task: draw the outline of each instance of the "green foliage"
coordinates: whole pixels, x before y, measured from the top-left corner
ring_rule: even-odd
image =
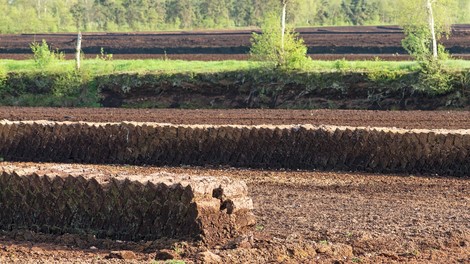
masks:
[[[438,59],[433,58],[433,55],[430,47],[431,43],[427,29],[421,29],[408,33],[406,37],[402,42],[403,47],[407,50],[414,59],[418,61],[420,66],[419,75],[419,80],[414,86],[415,89],[432,95],[437,95],[446,93],[452,90],[451,78],[450,74],[443,70],[442,60],[447,60],[450,56],[445,50],[444,46],[438,44]]]
[[[452,78],[451,74],[443,69],[443,64],[438,60],[432,60],[423,61],[421,64],[421,68],[419,76],[419,81],[414,87],[416,90],[424,92],[430,95],[438,95],[445,94],[449,92],[454,88],[452,84]]]
[[[382,83],[388,83],[393,82],[403,77],[404,73],[403,71],[392,70],[386,69],[375,69],[368,72],[367,73],[368,79],[375,82]]]
[[[8,92],[8,88],[6,84],[8,78],[8,74],[7,71],[4,66],[0,65],[0,98],[3,94],[7,94]]]
[[[226,99],[215,99],[208,104],[207,93],[223,98],[228,94],[235,94],[242,107],[285,108],[358,108],[363,109],[371,106],[380,109],[407,109],[406,102],[412,102],[414,108],[417,102],[408,98],[419,99],[425,97],[434,98],[438,95],[446,94],[419,109],[428,109],[434,107],[459,107],[467,105],[468,91],[470,76],[466,71],[448,73],[453,69],[444,63],[437,73],[446,72],[445,76],[429,72],[420,73],[415,70],[417,63],[407,62],[385,62],[377,61],[347,62],[347,66],[342,65],[343,61],[335,62],[325,62],[313,70],[294,72],[265,68],[261,63],[246,67],[245,62],[233,62],[229,65],[211,62],[203,68],[201,62],[187,63],[193,71],[182,70],[183,62],[145,61],[134,64],[130,61],[115,61],[87,60],[82,71],[73,71],[73,61],[66,67],[60,62],[61,70],[52,71],[54,65],[49,66],[45,71],[36,71],[32,61],[0,62],[4,69],[20,68],[24,70],[19,73],[8,71],[4,88],[0,90],[0,103],[4,105],[45,106],[99,106],[100,96],[112,94],[125,106],[150,108],[161,107],[169,107],[174,102],[164,97],[170,94],[190,94],[195,95],[176,103],[175,107],[188,108],[222,108],[228,106]],[[121,72],[100,72],[93,69],[100,69],[107,64],[120,66]],[[452,61],[452,67],[463,66],[469,67],[468,63]],[[448,94],[448,85],[457,87]],[[150,67],[136,73],[141,66]],[[340,69],[349,69],[337,71],[339,65]]]
[[[0,65],[0,94],[5,88],[5,86],[8,75],[7,71],[4,66]]]
[[[433,56],[431,48],[432,43],[431,42],[429,29],[424,27],[413,27],[409,28],[405,28],[405,37],[402,41],[402,45],[405,50],[417,61],[422,62],[429,61],[433,60]],[[439,44],[438,47],[438,52],[439,60],[446,60],[450,58],[450,56],[446,50],[444,46]]]
[[[406,33],[406,37],[402,41],[402,46],[415,60],[420,61],[428,60],[432,56],[430,48],[431,42],[426,31],[427,30],[421,30],[417,32],[410,32]]]
[[[40,43],[34,42],[30,44],[30,47],[33,53],[33,57],[36,64],[38,68],[43,69],[54,61],[56,60],[60,60],[64,58],[64,54],[57,51],[54,51],[50,49],[48,44],[47,43],[43,38],[42,43]]]
[[[456,80],[456,86],[458,86],[462,88],[464,90],[470,90],[470,73],[469,71],[465,71],[457,74],[456,75],[455,82]]]
[[[58,100],[54,97],[49,95],[37,94],[24,94],[14,97],[10,97],[0,98],[0,105],[14,106],[35,107],[58,107],[62,106]]]
[[[265,20],[261,28],[263,33],[259,34],[254,33],[252,39],[252,46],[250,52],[250,54],[254,60],[268,62],[272,68],[287,69],[298,69],[303,67],[309,63],[310,59],[307,55],[307,48],[304,44],[303,39],[299,38],[298,34],[291,29],[287,29],[284,38],[284,49],[282,46],[282,30],[279,16],[274,13],[270,13]]]
[[[409,31],[424,28],[428,28],[429,22],[428,14],[426,8],[426,0],[415,0],[411,1],[407,0],[396,0],[394,12],[397,18],[397,22],[407,31]],[[439,0],[432,2],[434,22],[435,22],[435,30],[438,38],[444,37],[450,33],[450,25],[458,21],[455,21],[456,13],[461,12],[458,8],[457,3],[463,0]]]
[[[435,35],[435,42],[439,41],[443,37],[449,37],[457,5],[457,0],[441,0],[437,1],[423,0],[410,1],[406,0],[398,0],[397,4],[399,8],[397,14],[400,23],[404,30],[406,37],[402,42],[403,46],[415,60],[423,62],[435,60],[432,53],[433,47],[433,38]],[[446,59],[449,57],[444,48],[441,44],[438,48],[438,59]]]
[[[91,106],[95,107],[100,105],[97,103],[99,99],[98,91],[94,82],[92,78],[88,72],[82,69],[81,71],[71,70],[67,71],[57,76],[53,83],[51,91],[53,96],[60,101],[62,106],[74,107],[77,106]]]
[[[343,59],[337,60],[336,60],[334,65],[337,71],[345,71],[349,68],[349,64],[347,60],[344,57]]]
[[[100,52],[100,54],[96,56],[96,59],[99,60],[105,61],[109,61],[113,60],[113,54],[109,54],[104,51],[104,48],[101,47]]]
[[[87,0],[16,0],[12,1],[0,0],[0,33],[31,33],[93,31],[148,31],[180,29],[246,27],[259,26],[262,18],[269,12],[279,7],[280,0]],[[287,16],[288,22],[296,26],[371,25],[398,24],[397,13],[407,13],[408,18],[414,16],[413,10],[408,14],[407,9],[399,7],[397,1],[389,0],[299,0],[292,4],[292,12]],[[470,22],[469,9],[470,5],[468,0],[454,0],[458,3],[451,8],[456,12],[451,17],[457,17],[457,22],[461,24]],[[422,0],[402,0],[411,4]],[[450,0],[438,0],[441,2]]]
[[[59,72],[49,72],[43,71],[39,72],[17,73],[10,73],[7,77],[3,85],[0,90],[0,104],[4,105],[23,106],[31,106],[78,107],[82,106],[95,107],[99,106],[99,94],[94,81],[91,76],[85,71],[78,72],[73,70],[66,70]]]
[[[105,61],[92,59],[82,61],[82,68],[87,70],[92,76],[101,75],[105,75],[120,72],[146,73],[150,72],[167,73],[183,73],[187,72],[198,73],[220,73],[261,69],[265,68],[265,63],[253,61],[200,61],[164,60],[120,60],[114,59],[110,61]],[[374,70],[383,70],[413,72],[420,70],[420,63],[413,61],[347,61],[347,67],[350,72],[368,72]],[[34,60],[0,60],[0,64],[9,73],[13,72],[18,73],[26,73],[37,72],[37,68]],[[337,70],[338,66],[337,61],[313,61],[304,69],[308,72],[327,72]],[[466,60],[449,60],[441,62],[444,68],[452,72],[470,70],[470,61]],[[46,70],[48,72],[55,72],[59,73],[75,67],[75,62],[71,60],[57,61],[49,65]]]
[[[57,97],[62,97],[77,96],[80,94],[82,85],[82,77],[80,72],[74,71],[68,71],[57,76],[57,77],[54,81],[52,88],[52,94]]]
[[[402,41],[402,45],[415,60],[419,62],[420,67],[419,74],[419,81],[414,85],[414,89],[432,95],[440,95],[450,92],[453,88],[450,74],[443,69],[443,60],[447,60],[451,57],[446,51],[444,46],[438,44],[437,49],[437,58],[433,53],[433,38],[432,31],[434,31],[436,36],[436,41],[443,37],[448,37],[450,34],[450,27],[455,9],[456,4],[456,0],[432,1],[433,27],[431,25],[428,12],[426,8],[427,0],[408,1],[400,0],[398,5],[403,8],[403,13],[399,16],[406,36]]]
[[[363,25],[369,21],[373,21],[374,16],[376,16],[379,11],[378,7],[374,1],[360,0],[343,0],[341,5],[344,12],[349,21],[353,25]]]
[[[180,260],[173,260],[159,261],[155,260],[150,263],[152,264],[184,264],[187,262]]]

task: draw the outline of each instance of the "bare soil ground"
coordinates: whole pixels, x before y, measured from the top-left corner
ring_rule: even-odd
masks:
[[[11,107],[0,107],[0,119],[7,119],[11,121],[36,120],[63,121],[112,122],[131,121],[182,124],[202,124],[225,125],[229,124],[242,125],[259,125],[263,124],[280,125],[299,124],[380,127],[393,127],[411,129],[470,129],[470,112],[466,111],[379,111],[353,110],[296,110],[244,109],[218,110],[193,110],[171,109],[133,109],[111,108],[43,108]]]
[[[164,172],[211,175],[216,177],[225,176],[244,180],[248,183],[258,221],[252,237],[234,247],[209,249],[222,258],[223,263],[264,263],[273,262],[296,263],[307,262],[330,263],[357,262],[365,263],[396,262],[423,263],[468,263],[470,255],[470,179],[414,177],[340,173],[240,170],[227,168],[219,169],[195,168],[157,168],[102,166],[93,166],[91,169],[110,174],[126,174]],[[0,238],[0,260],[28,263],[62,263],[66,262],[75,263],[89,262],[102,263],[116,263],[118,259],[106,259],[112,250],[130,250],[135,254],[130,261],[138,263],[147,263],[154,259],[157,250],[166,249],[187,262],[198,260],[197,252],[208,250],[196,243],[169,241],[135,243],[93,239],[89,237],[68,235],[53,237],[24,231],[13,233],[4,233]],[[38,167],[46,170],[54,164],[17,163],[13,166]],[[90,170],[88,165],[59,165],[68,170]],[[3,167],[13,165],[8,163],[1,163]]]
[[[114,58],[127,59],[163,58],[165,53],[169,59],[202,60],[246,59],[249,50],[251,34],[257,30],[227,30],[223,31],[160,32],[101,33],[84,33],[82,48],[84,53],[92,57],[100,53],[100,49],[104,48],[105,52],[113,54]],[[345,57],[349,59],[372,59],[377,56],[389,60],[398,60],[407,59],[406,53],[401,46],[401,41],[404,37],[402,32],[397,26],[369,26],[365,27],[339,27],[305,28],[298,29],[313,57],[319,59],[337,59]],[[29,44],[36,41],[47,40],[51,47],[59,49],[70,55],[74,53],[76,34],[65,33],[61,34],[34,34],[0,35],[0,58],[17,59],[25,59],[31,56]],[[470,25],[455,25],[451,37],[443,42],[450,52],[458,57],[467,58],[470,51]]]
[[[197,242],[173,241],[128,242],[97,239],[86,235],[72,235],[52,236],[21,230],[14,232],[0,232],[0,263],[151,263],[156,255],[166,253],[188,262],[199,262],[209,254],[200,253],[209,250],[220,257],[223,263],[426,263],[470,263],[470,178],[432,177],[419,177],[408,175],[386,175],[340,172],[245,170],[224,167],[216,168],[170,168],[65,164],[8,163],[2,162],[0,167],[18,166],[30,168],[37,167],[45,171],[58,166],[64,170],[89,172],[94,170],[110,175],[143,174],[161,172],[193,174],[197,175],[226,176],[247,181],[253,201],[258,222],[251,235],[224,247],[209,249]],[[128,121],[169,122],[179,124],[318,124],[364,126],[390,126],[408,128],[470,129],[469,112],[395,112],[349,111],[233,110],[146,110],[100,109],[2,108],[0,114],[1,119],[18,120]]]

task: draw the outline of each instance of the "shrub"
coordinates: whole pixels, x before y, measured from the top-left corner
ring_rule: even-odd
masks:
[[[8,75],[7,71],[1,64],[0,67],[0,95],[5,90],[6,82]]]
[[[406,37],[402,41],[402,46],[416,61],[420,62],[424,62],[434,60],[432,52],[430,48],[432,44],[431,41],[432,41],[428,36],[428,29],[420,28],[422,29],[406,30]],[[450,56],[443,45],[438,44],[438,60],[446,60],[450,58]]]
[[[61,106],[90,106],[92,107],[99,106],[98,102],[99,98],[98,92],[94,84],[94,82],[90,76],[87,71],[82,70],[78,71],[73,70],[69,70],[58,75],[55,79],[52,86],[52,97],[57,98]]]
[[[432,95],[438,95],[447,93],[453,89],[452,82],[452,78],[449,73],[443,69],[442,61],[450,58],[449,54],[442,45],[438,44],[438,59],[434,58],[431,49],[431,40],[429,37],[429,33],[427,28],[413,28],[405,30],[406,36],[402,41],[402,45],[408,52],[420,65],[419,78],[418,83],[414,85],[414,89]]]
[[[52,94],[57,97],[79,96],[82,85],[82,77],[80,73],[76,71],[68,71],[63,73],[62,73],[54,80],[52,88]]]
[[[33,58],[38,68],[43,69],[47,66],[52,62],[58,60],[60,60],[64,58],[64,54],[57,51],[54,51],[50,49],[48,44],[47,44],[46,40],[43,39],[41,44],[36,42],[30,43],[30,47],[33,53]]]
[[[105,52],[103,47],[101,47],[100,50],[100,54],[96,56],[96,60],[109,61],[113,60],[113,54],[109,54]]]
[[[349,64],[345,58],[341,58],[343,59],[337,60],[335,61],[334,66],[337,71],[346,71],[347,67],[348,69]]]
[[[275,68],[286,69],[296,69],[304,67],[311,59],[307,56],[307,48],[304,44],[304,42],[295,31],[289,27],[286,31],[284,41],[284,49],[282,49],[282,29],[280,17],[275,13],[268,14],[261,27],[263,34],[258,34],[254,33],[251,40],[252,44],[250,54],[254,60],[265,61]]]
[[[444,94],[450,92],[454,88],[452,84],[452,75],[446,72],[443,68],[441,61],[437,60],[430,60],[419,63],[421,64],[421,69],[419,75],[419,82],[413,87],[417,90],[422,91],[430,95],[439,95]]]

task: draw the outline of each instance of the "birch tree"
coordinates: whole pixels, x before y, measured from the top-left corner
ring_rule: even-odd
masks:
[[[435,1],[437,0],[426,0],[426,11],[428,19],[428,27],[431,33],[432,43],[433,58],[438,60],[438,51],[436,33],[435,27],[435,23],[433,9],[433,3],[437,2]]]
[[[457,0],[416,0],[412,1],[406,0],[399,0],[398,5],[400,14],[399,18],[404,30],[406,36],[402,43],[403,47],[408,51],[413,58],[419,62],[420,68],[418,81],[413,87],[417,90],[433,95],[445,94],[453,89],[451,76],[440,61],[448,57],[444,47],[437,42],[443,37],[449,37],[451,30],[451,26],[454,16],[453,12],[456,8]]]
[[[299,36],[293,29],[288,27],[286,21],[287,5],[291,0],[281,0],[281,6],[280,13],[277,11],[269,13],[266,17],[261,27],[262,31],[262,34],[254,34],[252,38],[252,46],[250,52],[251,56],[256,60],[263,61],[268,63],[275,68],[282,69],[291,69],[302,68],[309,61],[309,57],[307,57],[307,48],[304,44],[303,40]]]
[[[405,49],[417,60],[431,59],[435,60],[439,59],[439,53],[445,49],[437,43],[443,37],[448,37],[451,31],[451,27],[457,7],[457,0],[416,0],[412,1],[406,0],[398,0],[397,14],[400,24],[404,29],[406,37],[402,43]]]
[[[281,20],[281,49],[283,53],[285,50],[285,39],[286,23],[287,5],[292,0],[281,0],[282,9]]]

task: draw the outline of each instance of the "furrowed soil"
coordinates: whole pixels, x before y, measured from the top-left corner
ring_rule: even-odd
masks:
[[[166,254],[190,263],[210,258],[208,250],[221,258],[212,256],[212,260],[218,260],[222,263],[426,263],[470,263],[470,178],[464,178],[400,175],[386,175],[340,172],[248,170],[225,167],[211,168],[187,167],[171,168],[99,165],[16,163],[2,162],[0,168],[5,169],[35,168],[46,173],[59,170],[71,173],[99,173],[107,175],[130,175],[162,172],[225,177],[247,181],[250,196],[253,200],[257,223],[251,234],[222,247],[210,248],[196,242],[162,240],[146,242],[129,242],[97,239],[86,235],[66,235],[56,236],[40,234],[22,230],[7,232],[0,231],[0,263],[150,263],[157,257]],[[310,124],[420,128],[470,129],[470,114],[466,112],[396,112],[350,111],[236,110],[153,110],[17,108],[1,107],[0,119],[18,120],[89,121],[97,122],[138,121],[162,122],[180,124]]]
[[[113,54],[113,58],[120,59],[150,59],[161,58],[192,60],[208,60],[247,59],[252,33],[258,30],[215,30],[209,31],[150,32],[104,33],[83,33],[82,49],[84,53],[93,58],[99,53],[102,47],[107,54]],[[308,47],[312,57],[316,59],[373,59],[377,57],[388,60],[408,60],[405,50],[401,46],[401,41],[404,37],[402,30],[395,26],[358,26],[356,27],[338,27],[300,28],[298,31]],[[30,43],[44,39],[48,42],[53,49],[59,49],[71,58],[75,50],[76,34],[66,33],[59,34],[30,34],[4,35],[0,36],[0,59],[27,59],[31,57]],[[444,44],[455,57],[467,58],[470,51],[470,25],[453,25],[451,38],[442,40]]]
[[[393,127],[411,129],[470,129],[470,112],[466,111],[379,111],[353,110],[304,110],[260,109],[200,110],[166,109],[141,109],[105,108],[46,108],[40,107],[36,108],[20,107],[0,107],[0,119],[6,119],[12,121],[37,120],[60,121],[112,122],[119,122],[126,121],[183,124],[241,125],[260,125],[264,124],[275,125],[294,125],[299,124],[376,127]]]

